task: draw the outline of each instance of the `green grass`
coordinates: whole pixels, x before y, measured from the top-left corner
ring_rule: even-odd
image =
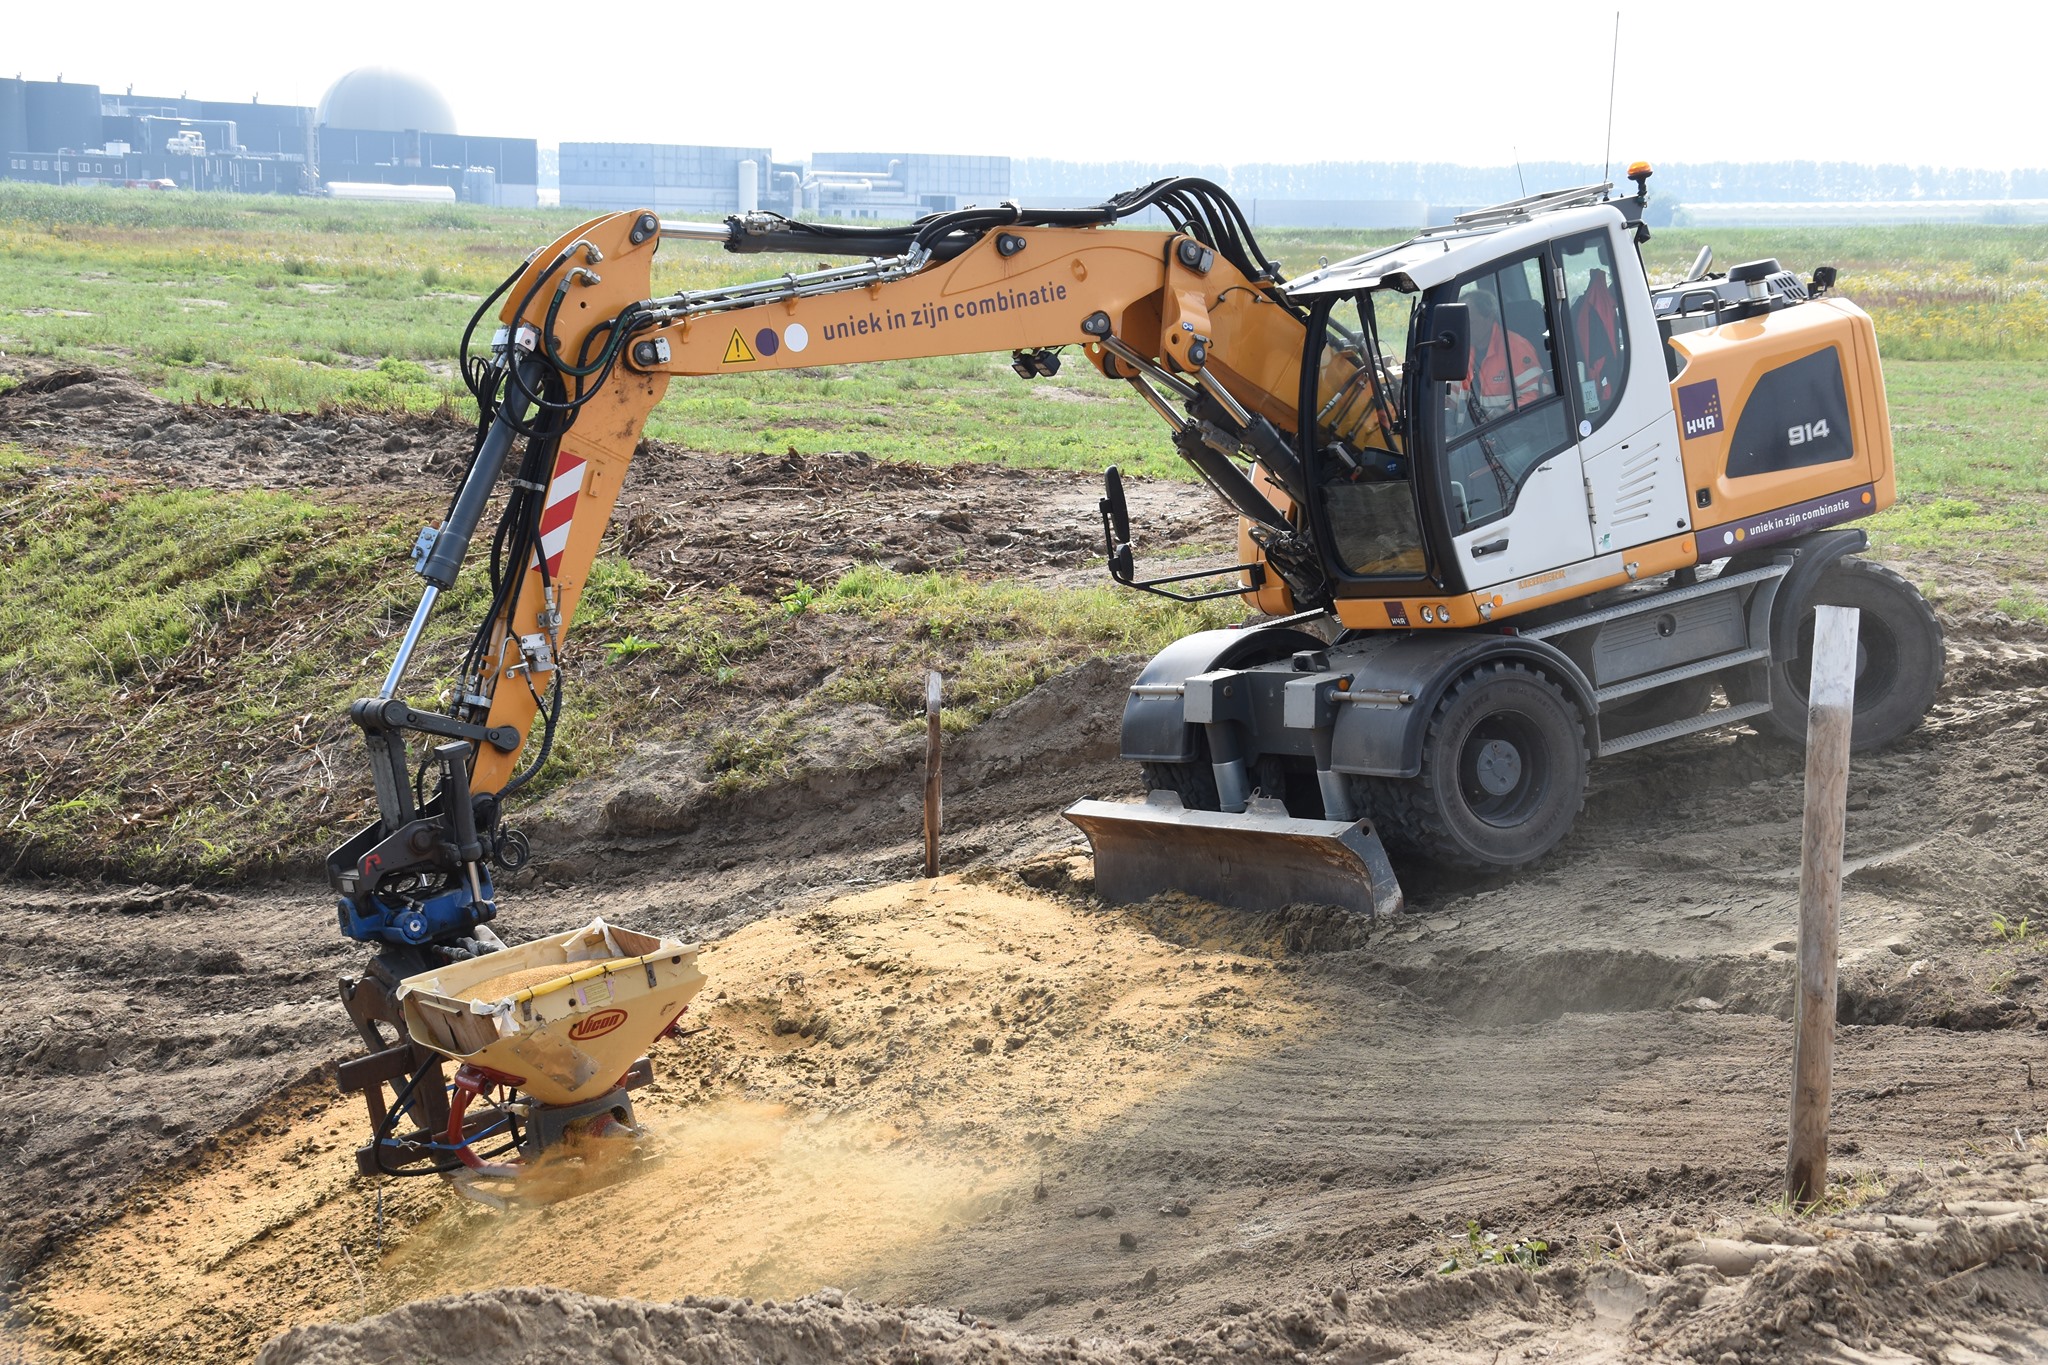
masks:
[[[166,396],[309,410],[325,403],[423,408],[470,405],[457,377],[455,347],[471,311],[526,254],[582,219],[580,212],[187,195],[0,184],[0,349],[121,367]],[[966,460],[1093,471],[1113,462],[1139,475],[1188,479],[1156,417],[1123,387],[1100,380],[1076,355],[1057,379],[1028,384],[1013,376],[1004,357],[973,355],[753,374],[673,383],[646,434],[716,454],[841,450],[942,463]],[[1654,271],[1681,274],[1702,241],[1714,244],[1721,265],[1769,254],[1802,271],[1826,262],[1842,269],[1841,292],[1871,308],[1887,360],[2048,358],[2048,231],[2034,227],[1917,227],[1660,232],[1649,248]],[[787,259],[729,255],[705,243],[667,243],[657,266],[657,289],[699,288],[770,275]],[[1267,231],[1261,244],[1293,273],[1397,238],[1398,233]]]
[[[905,644],[891,655],[845,671],[827,690],[836,697],[877,702],[907,719],[921,714],[925,666],[935,661],[946,671],[948,704],[941,719],[949,729],[966,729],[1087,654],[1152,654],[1183,635],[1244,619],[1241,603],[1179,604],[1110,586],[1055,591],[1024,581],[975,582],[955,575],[932,573],[906,575],[878,566],[856,566],[820,595],[812,609],[888,624]]]
[[[1645,252],[1654,279],[1682,278],[1700,245],[1712,245],[1717,269],[1770,256],[1806,278],[1820,264],[1839,269],[1838,292],[1871,312],[1886,361],[1957,359],[2039,360],[2048,357],[2048,229],[2040,226],[1906,225],[1881,227],[1712,229],[1668,228],[1659,231]]]
[[[360,735],[346,719],[346,700],[365,693],[388,665],[419,592],[406,555],[419,513],[396,498],[370,503],[329,494],[155,488],[102,477],[49,477],[47,458],[0,450],[0,673],[0,867],[177,879],[305,869],[365,816],[369,791]],[[762,599],[734,589],[665,599],[643,571],[609,555],[593,566],[568,650],[564,714],[548,768],[529,790],[536,798],[603,769],[644,739],[699,740],[706,778],[729,793],[787,774],[839,703],[872,702],[908,726],[921,716],[924,671],[937,667],[948,677],[946,725],[961,730],[1090,652],[1151,652],[1182,633],[1242,616],[1235,608],[1190,609],[1098,588],[1064,593],[1032,584],[858,568],[831,582]],[[486,609],[483,575],[473,567],[444,598],[415,659],[410,700],[427,706],[449,685],[473,621]],[[732,716],[767,706],[742,726]],[[837,672],[820,687],[821,660]]]
[[[1923,563],[1930,587],[1955,578],[1954,569],[1988,565],[2002,580],[2021,575],[2032,584],[2012,584],[1995,606],[2018,620],[2043,621],[2040,545],[2048,532],[2048,381],[2039,365],[2002,362],[1904,361],[1885,365],[1898,475],[1898,503],[1869,523],[1876,551],[1883,557],[1907,556]]]
[[[167,490],[111,480],[44,477],[48,458],[0,450],[0,736],[0,865],[171,878],[301,867],[365,814],[366,772],[343,704],[380,677],[418,592],[406,560],[424,508],[392,495]],[[457,402],[453,348],[477,298],[578,213],[166,195],[0,185],[0,350],[122,368],[166,395],[310,410],[324,403],[419,410]],[[667,599],[627,560],[607,556],[592,570],[568,656],[572,683],[543,792],[605,769],[645,737],[692,739],[719,790],[738,790],[789,772],[833,705],[873,703],[908,729],[920,723],[925,670],[947,675],[946,726],[961,730],[1089,653],[1148,653],[1181,634],[1237,617],[1237,605],[1185,608],[1106,587],[1070,591],[869,567],[762,598],[731,589]],[[1723,265],[1770,254],[1799,271],[1830,262],[1878,321],[1898,451],[1899,504],[1870,523],[1880,554],[1902,559],[1919,580],[2029,623],[2048,623],[2048,582],[2039,565],[2048,487],[2048,323],[2038,311],[2048,271],[2048,229],[1918,228],[1664,232],[1650,245],[1653,269],[1676,275],[1707,240]],[[858,450],[883,458],[992,462],[1187,478],[1154,414],[1075,359],[1058,379],[1025,385],[999,356],[967,356],[675,382],[647,432],[709,453]],[[424,702],[444,687],[482,600],[474,571],[446,598],[413,672]],[[669,244],[657,286],[695,287],[761,276],[776,263]],[[1358,252],[1390,234],[1265,233],[1264,245],[1296,270]]]
[[[0,760],[0,863],[166,878],[237,874],[304,862],[362,816],[366,794],[360,734],[346,721],[346,700],[369,691],[387,667],[420,591],[407,557],[419,512],[396,501],[258,491],[161,490],[108,479],[42,479],[38,460],[2,447],[0,454],[0,662],[0,729],[13,745]],[[630,700],[603,687],[604,669],[591,668],[596,686],[571,688],[550,766],[533,787],[540,794],[603,766],[618,750]],[[472,568],[444,598],[416,656],[410,700],[428,706],[450,684],[473,622],[487,607],[484,576]],[[648,580],[628,563],[607,556],[594,567],[584,600],[592,656],[643,616]]]
[[[364,526],[364,509],[288,494],[141,489],[114,483],[32,479],[19,453],[0,453],[0,566],[10,590],[0,597],[0,666],[12,683],[0,696],[0,726],[19,747],[0,768],[0,836],[23,852],[34,846],[66,867],[125,866],[147,875],[195,875],[256,865],[293,839],[286,804],[267,799],[287,769],[318,776],[345,722],[335,700],[359,688],[404,610],[394,567],[403,565],[401,519],[389,511]]]

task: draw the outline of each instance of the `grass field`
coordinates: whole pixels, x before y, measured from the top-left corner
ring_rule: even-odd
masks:
[[[532,248],[582,220],[578,211],[530,211],[0,185],[0,350],[121,368],[166,396],[306,410],[323,404],[469,408],[455,371],[454,347],[473,308]],[[1869,308],[1880,331],[1899,449],[1902,504],[1878,529],[1918,549],[1988,537],[1996,545],[2039,532],[2038,496],[2048,491],[2041,433],[2048,422],[2048,227],[1920,226],[1890,228],[1662,230],[1647,251],[1653,275],[1678,277],[1705,243],[1722,266],[1771,254],[1801,273],[1827,262],[1841,270],[1840,290]],[[1019,382],[1002,356],[972,355],[676,382],[647,432],[709,453],[856,450],[879,457],[1098,470],[1111,462],[1150,477],[1190,478],[1149,409],[1078,362],[1053,381]],[[758,277],[773,265],[697,243],[667,244],[657,287],[694,288]],[[1394,234],[1281,231],[1261,240],[1292,271],[1357,252]]]
[[[0,736],[0,843],[34,844],[39,865],[175,879],[283,868],[357,817],[358,755],[342,707],[386,666],[419,591],[405,556],[421,514],[401,497],[160,489],[38,477],[48,461],[0,445],[0,561],[9,590],[0,600]],[[580,610],[561,732],[535,796],[607,767],[639,737],[695,734],[722,790],[741,789],[782,773],[819,712],[850,701],[918,715],[925,669],[939,666],[948,678],[947,727],[961,730],[1088,653],[1152,653],[1181,635],[1240,617],[1230,607],[1187,608],[1101,586],[1070,590],[860,567],[831,582],[764,599],[736,591],[667,596],[622,557],[604,556],[594,570]],[[411,700],[428,707],[453,676],[472,623],[489,606],[481,574],[459,579],[421,642]],[[724,713],[772,698],[774,714],[735,726]],[[831,682],[810,689],[811,659],[831,661]]]
[[[36,866],[159,876],[228,875],[301,860],[358,806],[359,758],[337,749],[340,703],[369,679],[416,590],[404,553],[426,509],[362,488],[315,495],[121,490],[36,478],[33,461],[0,450],[0,667],[13,683],[0,706],[0,728],[25,739],[0,766],[0,847],[37,848]],[[580,220],[576,214],[74,190],[0,184],[0,351],[122,369],[168,397],[297,409],[465,406],[452,351],[475,304],[532,249]],[[678,603],[642,591],[625,561],[609,559],[585,606],[582,646],[601,662],[579,674],[550,781],[602,770],[639,735],[681,727],[700,741],[716,780],[741,784],[775,774],[819,705],[868,701],[909,718],[923,667],[939,663],[955,681],[953,725],[970,723],[1074,656],[1149,649],[1228,610],[1187,613],[1102,588],[1073,593],[864,569],[782,601],[729,592]],[[2048,487],[2048,229],[1921,228],[1661,233],[1648,254],[1654,273],[1679,276],[1704,240],[1723,265],[1772,254],[1799,272],[1829,262],[1878,322],[1899,461],[1899,505],[1871,523],[1881,553],[1908,560],[1924,590],[1947,606],[2048,624],[2048,578],[2039,565]],[[709,453],[860,451],[879,457],[1186,475],[1151,411],[1077,362],[1056,380],[1024,385],[1001,357],[971,356],[675,383],[648,433]],[[856,634],[890,641],[838,674],[827,695],[791,695],[774,715],[738,726],[718,709],[761,694],[764,655],[801,646],[828,656]],[[671,243],[658,287],[696,287],[766,274],[761,261]],[[1294,270],[1353,253],[1386,235],[1267,233],[1263,244]],[[448,601],[420,672],[447,665],[474,601],[474,579]],[[693,689],[700,705],[656,719],[645,698],[657,675]],[[328,751],[344,753],[347,773],[322,772]]]
[[[454,350],[470,312],[529,251],[581,220],[581,213],[128,192],[0,184],[0,350],[121,367],[166,396],[307,410],[325,402],[418,408],[469,401],[456,376]],[[1056,380],[1024,385],[1001,356],[963,356],[674,383],[648,434],[709,452],[854,449],[880,457],[1097,469],[1110,462],[1154,476],[1187,477],[1148,409],[1077,362]],[[1832,262],[1842,271],[1841,290],[1873,312],[1887,360],[2037,361],[2048,357],[2048,228],[1925,227],[1663,232],[1650,246],[1652,271],[1677,277],[1705,242],[1723,265],[1772,254],[1797,271]],[[776,263],[693,243],[665,245],[657,288],[696,288],[772,274]],[[1390,239],[1390,233],[1268,232],[1261,243],[1293,272]]]

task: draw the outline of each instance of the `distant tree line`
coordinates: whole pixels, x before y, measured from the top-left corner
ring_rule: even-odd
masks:
[[[1197,175],[1213,180],[1240,198],[1411,200],[1441,205],[1473,205],[1499,202],[1542,190],[1601,181],[1602,168],[1581,163],[1533,162],[1520,166],[1478,168],[1441,163],[1320,162],[1300,164],[1254,163],[1236,166],[1129,161],[1097,163],[1025,158],[1011,161],[1012,193],[1021,200],[1104,196],[1169,175]],[[1845,162],[1790,161],[1678,163],[1657,166],[1652,195],[1676,202],[1770,202],[2048,198],[2048,167],[2010,171]],[[1608,173],[1618,183],[1624,180],[1626,163],[1616,163]]]

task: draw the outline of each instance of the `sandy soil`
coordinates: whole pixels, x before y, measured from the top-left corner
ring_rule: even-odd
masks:
[[[522,937],[603,913],[637,928],[705,939],[698,1033],[660,1047],[642,1110],[658,1141],[571,1199],[496,1216],[427,1181],[366,1182],[349,1174],[363,1119],[323,1075],[348,1035],[331,983],[358,960],[309,887],[179,891],[0,883],[0,1141],[17,1170],[0,1192],[10,1311],[0,1358],[209,1361],[651,1359],[1125,1359],[1939,1361],[2048,1358],[2048,1043],[2047,953],[1993,934],[1993,916],[2048,922],[2037,852],[2048,839],[2048,646],[2004,621],[1951,618],[1949,687],[1923,730],[1853,768],[1834,1140],[1838,1196],[1818,1218],[1769,1207],[1782,1170],[1801,780],[1798,754],[1739,729],[1604,763],[1572,840],[1529,876],[1450,880],[1403,868],[1415,913],[1370,925],[1309,913],[1247,918],[1171,901],[1125,910],[1092,902],[1082,842],[1055,814],[1071,798],[1128,791],[1113,745],[1126,660],[1084,663],[960,739],[948,759],[949,877],[919,882],[911,756],[820,769],[729,807],[662,805],[660,753],[565,802],[553,830],[568,853],[505,916]],[[1094,500],[1092,481],[950,470],[993,527]],[[1547,1265],[1481,1264],[1468,1224],[1505,1246],[1541,1239]],[[93,459],[135,459],[130,431]],[[877,487],[928,475],[873,465]],[[820,579],[791,540],[793,576]]]

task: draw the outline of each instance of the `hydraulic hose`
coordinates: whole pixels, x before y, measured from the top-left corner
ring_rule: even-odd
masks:
[[[523,389],[509,389],[472,464],[463,487],[419,572],[428,582],[443,590],[452,587],[475,531],[498,480],[526,409]],[[538,385],[544,363],[515,351],[510,367],[515,380],[521,369],[529,369]]]

